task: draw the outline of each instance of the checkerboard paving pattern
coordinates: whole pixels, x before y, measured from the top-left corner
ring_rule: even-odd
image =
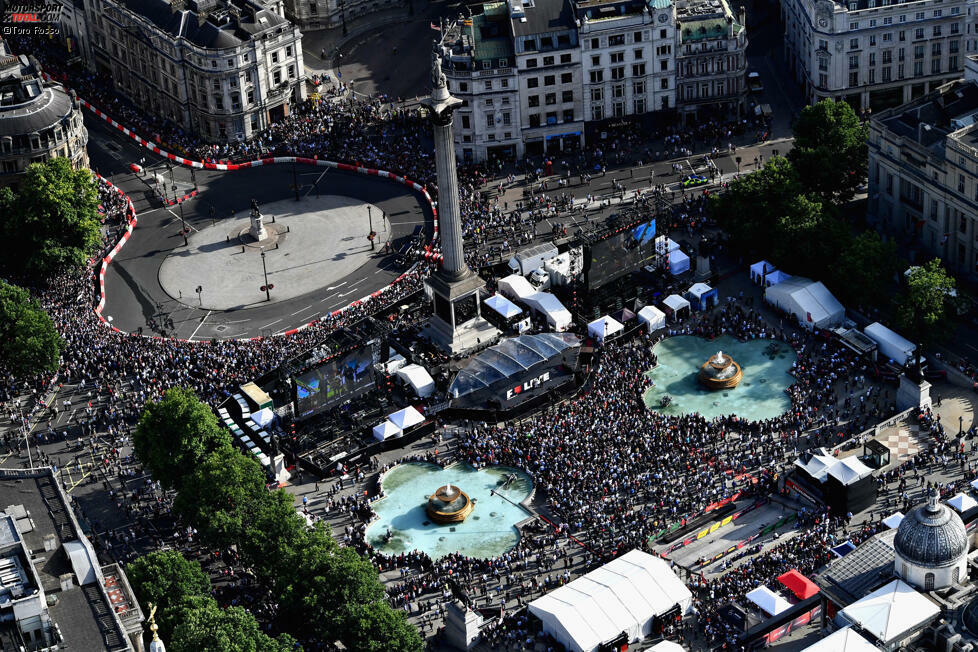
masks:
[[[927,447],[927,446],[918,439],[918,426],[910,426],[884,432],[877,439],[889,448],[891,453],[891,461],[896,460],[904,461]]]

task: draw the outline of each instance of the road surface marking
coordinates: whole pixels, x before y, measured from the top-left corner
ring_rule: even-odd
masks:
[[[192,334],[187,340],[192,342],[196,334],[200,328],[213,311],[209,310],[206,314],[195,329]]]
[[[260,330],[264,330],[264,329],[281,321],[283,320],[281,318],[272,322],[261,327],[260,326]]]
[[[313,305],[309,305],[291,314],[290,316],[293,316],[303,312],[313,307],[311,306]]]

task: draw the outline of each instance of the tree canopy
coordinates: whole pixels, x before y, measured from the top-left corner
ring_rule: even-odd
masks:
[[[867,176],[868,158],[868,125],[862,122],[848,103],[824,99],[813,105],[804,107],[794,125],[794,144],[788,155],[805,190],[819,197],[822,201],[839,203],[850,200]]]
[[[177,610],[188,598],[199,597],[210,599],[210,582],[197,561],[188,560],[176,550],[153,551],[137,559],[126,567],[126,574],[139,602],[146,607],[150,602],[158,607],[157,620],[160,634],[165,642],[169,640],[174,627],[179,621]]]
[[[193,602],[193,608],[183,609],[180,614],[180,621],[174,628],[170,639],[165,642],[168,649],[174,652],[197,652],[204,649],[210,652],[288,652],[296,647],[295,640],[290,636],[284,635],[277,639],[271,638],[263,632],[253,615],[241,607],[235,606],[223,609],[211,598]]]
[[[230,435],[221,427],[210,407],[198,400],[192,390],[177,387],[168,390],[160,401],[147,403],[133,437],[133,444],[137,457],[150,471],[153,477],[167,488],[178,488],[187,475],[194,474],[208,454],[222,447],[231,447]]]
[[[22,378],[39,373],[54,373],[58,367],[62,341],[49,315],[42,309],[37,301],[31,298],[27,290],[0,280],[0,365],[10,371],[16,378]]]
[[[74,170],[67,158],[58,157],[27,166],[22,183],[16,191],[9,188],[0,189],[0,211],[5,217],[0,223],[0,232],[3,236],[6,252],[3,264],[12,273],[39,277],[83,266],[96,248],[100,240],[100,220],[98,214],[97,186],[90,171],[86,169]]]
[[[897,303],[897,317],[900,327],[912,337],[914,343],[923,342],[933,342],[946,334],[945,321],[945,313],[946,303],[951,292],[955,287],[955,281],[942,266],[940,259],[933,259],[923,265],[913,267],[907,276],[905,289]]]

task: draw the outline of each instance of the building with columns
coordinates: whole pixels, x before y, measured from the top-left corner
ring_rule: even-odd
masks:
[[[689,117],[701,118],[729,114],[741,115],[744,110],[748,91],[746,83],[747,65],[746,50],[748,42],[745,23],[746,18],[743,6],[736,17],[726,0],[677,0],[676,18],[677,34],[677,87],[676,102],[684,121]]]
[[[874,114],[870,124],[869,145],[869,163],[868,218],[883,234],[919,248],[925,257],[940,257],[950,271],[978,281],[978,128],[978,61],[969,56],[965,78],[947,83],[904,105]]]
[[[92,0],[87,3],[86,30],[90,48],[83,53],[90,67],[111,77],[117,90],[146,112],[171,121],[209,141],[246,140],[290,112],[291,105],[305,98],[305,77],[300,30],[285,19],[281,0],[262,3],[255,0]]]
[[[88,167],[87,147],[88,133],[83,121],[80,103],[73,93],[69,93],[59,84],[43,80],[37,59],[23,55],[13,55],[5,41],[0,40],[0,186],[17,183],[28,165],[56,157],[68,158],[74,168]]]
[[[879,110],[899,105],[929,93],[933,88],[962,75],[965,56],[975,51],[973,16],[976,0],[919,0],[915,2],[895,2],[891,0],[782,0],[781,11],[785,26],[785,58],[788,69],[804,90],[808,101],[813,103],[825,98],[848,101],[857,109]]]

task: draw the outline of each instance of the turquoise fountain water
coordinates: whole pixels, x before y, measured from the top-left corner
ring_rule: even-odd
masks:
[[[725,335],[709,341],[695,336],[677,336],[664,339],[654,349],[658,359],[658,366],[648,372],[655,384],[644,393],[643,400],[649,408],[671,415],[698,413],[706,418],[733,414],[752,421],[771,418],[786,412],[791,406],[790,399],[784,390],[795,382],[788,372],[798,357],[788,344],[778,340],[760,339],[743,342]],[[720,350],[732,357],[743,369],[743,381],[731,390],[711,391],[703,388],[696,378],[701,365]],[[661,400],[666,394],[673,400],[665,407],[661,407]]]
[[[473,557],[486,558],[497,557],[516,545],[520,535],[514,525],[531,515],[517,504],[528,497],[532,488],[530,476],[520,470],[499,466],[478,470],[468,465],[458,464],[444,469],[432,464],[411,462],[400,465],[390,470],[381,481],[386,497],[371,504],[378,517],[367,529],[367,540],[379,552],[393,555],[418,549],[435,559],[457,552]],[[439,525],[431,522],[425,510],[428,497],[440,487],[448,484],[458,487],[474,501],[474,511],[463,523],[451,525]],[[515,478],[507,483],[507,477],[515,474]],[[490,493],[491,489],[508,499]]]

